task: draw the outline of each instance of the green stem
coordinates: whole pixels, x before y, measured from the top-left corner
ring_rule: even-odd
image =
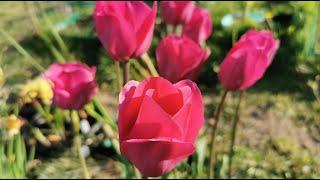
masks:
[[[123,71],[123,86],[128,82],[130,78],[129,76],[130,74],[129,75],[130,69],[130,64],[127,60],[126,62],[121,62],[120,64]]]
[[[46,122],[51,122],[53,118],[49,111],[48,110],[42,107],[42,105],[37,101],[35,101],[34,104],[34,106],[39,113],[48,121]]]
[[[132,60],[132,63],[135,69],[137,69],[141,75],[145,78],[147,78],[151,76],[149,72],[146,70],[144,69],[146,68],[142,67],[140,63],[138,63],[140,62],[136,60]]]
[[[82,155],[81,150],[81,145],[80,128],[80,119],[77,111],[76,110],[72,110],[71,113],[71,119],[73,124],[73,128],[76,135],[74,139],[74,141],[81,165],[83,172],[84,178],[86,179],[90,179],[90,175],[86,164],[85,157]]]
[[[77,111],[76,110],[72,110],[71,113],[71,119],[73,126],[74,132],[77,133],[80,131],[80,119]]]
[[[211,140],[211,149],[210,154],[209,175],[209,176],[211,180],[214,176],[214,168],[215,164],[214,159],[214,147],[216,134],[216,130],[218,126],[219,121],[221,112],[223,107],[224,101],[225,103],[226,96],[228,92],[226,89],[221,99],[216,112],[215,111],[214,121],[215,119],[212,131]]]
[[[181,36],[182,35],[183,27],[182,25],[176,25],[174,28],[174,33],[179,36]]]
[[[87,166],[85,159],[85,158],[81,153],[81,139],[79,133],[78,131],[78,133],[75,137],[75,143],[77,150],[77,151],[81,165],[83,172],[84,178],[86,179],[90,179],[90,176]]]
[[[35,144],[31,144],[30,150],[28,158],[28,161],[30,161],[34,160],[36,149]]]
[[[119,91],[117,92],[120,92],[122,88],[123,80],[121,74],[120,63],[116,61],[115,60],[115,65],[117,77],[118,85]]]
[[[147,53],[146,53],[142,55],[141,58],[141,59],[147,66],[152,75],[153,76],[158,77],[159,75],[154,65],[153,64],[151,59]]]
[[[109,139],[110,139],[113,146],[118,154],[120,154],[120,152],[117,139],[114,134],[117,134],[117,130],[115,133],[111,126],[108,123],[103,125],[103,130]],[[98,113],[92,109],[88,106],[86,106],[85,109],[88,114],[93,117],[97,120],[103,122],[105,118],[103,117]]]
[[[242,98],[243,94],[243,91],[240,91],[239,94],[239,98],[238,103],[237,105],[235,114],[234,119],[232,126],[231,136],[231,140],[229,148],[228,159],[229,160],[228,167],[228,178],[231,178],[232,164],[232,162],[234,154],[234,147],[236,134],[237,126],[239,122],[240,118],[239,119],[239,114],[241,103]]]
[[[93,98],[93,100],[92,101],[95,106],[100,111],[107,123],[111,126],[113,130],[117,130],[117,125],[113,119],[111,117],[109,113],[97,98]]]

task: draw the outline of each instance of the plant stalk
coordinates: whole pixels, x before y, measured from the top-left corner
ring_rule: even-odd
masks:
[[[231,178],[232,166],[233,159],[234,153],[234,148],[236,133],[237,127],[239,123],[240,120],[239,115],[240,109],[243,93],[243,91],[240,91],[239,94],[238,104],[237,105],[235,114],[232,126],[231,135],[231,140],[229,148],[228,159],[228,178]]]
[[[210,154],[209,175],[210,179],[214,177],[214,163],[215,165],[214,158],[214,147],[216,135],[216,131],[219,123],[221,111],[222,111],[224,102],[225,102],[226,96],[228,92],[226,89],[222,96],[216,112],[215,111],[214,120],[215,120],[214,123],[212,131],[211,140],[211,149]]]

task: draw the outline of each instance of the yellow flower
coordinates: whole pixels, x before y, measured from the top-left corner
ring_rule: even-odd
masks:
[[[30,81],[26,84],[21,87],[21,91],[20,94],[24,101],[24,102],[29,103],[30,103],[38,98],[39,99],[44,103],[46,104],[50,104],[52,100],[53,96],[53,94],[52,89],[49,82],[41,78],[37,78],[37,79]]]
[[[8,117],[8,121],[7,121],[5,126],[7,131],[8,131],[9,136],[12,136],[18,134],[20,131],[21,126],[22,128],[23,122],[23,121],[18,118],[14,115],[11,115]]]
[[[265,13],[265,18],[268,19],[272,19],[273,17],[273,15],[271,11],[269,11]]]

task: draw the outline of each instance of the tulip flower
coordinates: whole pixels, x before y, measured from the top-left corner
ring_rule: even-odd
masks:
[[[197,8],[194,9],[192,16],[190,20],[183,28],[183,35],[187,36],[196,42],[200,44],[204,44],[202,43],[209,38],[212,33],[212,22],[211,17],[208,11],[197,7]]]
[[[195,151],[194,143],[199,132],[204,122],[204,108],[201,93],[196,84],[189,80],[184,80],[177,83],[173,84],[161,77],[152,77],[140,83],[136,81],[129,81],[123,88],[119,96],[119,110],[118,114],[119,124],[119,137],[121,153],[133,163],[144,176],[149,177],[155,177],[160,176],[170,171],[180,162],[185,159]]]
[[[187,23],[190,19],[192,15],[192,13],[195,7],[195,3],[192,1],[161,1],[160,4],[160,10],[163,17],[164,22],[167,24],[172,24],[174,25],[183,24]]]
[[[157,8],[157,4],[158,3],[154,2],[152,10],[148,5],[141,1],[118,2],[104,1],[98,1],[95,5],[94,14],[94,18],[97,34],[99,39],[102,43],[104,47],[112,58],[116,61],[123,62],[133,58],[139,57],[148,50],[151,44],[156,16]]]
[[[96,71],[95,67],[91,68],[83,64],[72,62],[64,64],[54,64],[50,66],[48,70],[43,74],[44,78],[49,80],[52,84],[53,91],[54,95],[53,100],[53,104],[63,109],[76,110],[81,109],[93,96],[97,91],[97,86],[94,80]]]
[[[260,31],[250,30],[245,33],[229,52],[220,67],[220,70],[218,74],[218,78],[225,88],[229,90],[244,90],[250,87],[255,84],[258,80],[262,78],[266,70],[272,62],[277,50],[279,47],[279,40],[274,39],[271,32],[267,31]]]
[[[196,80],[200,74],[202,66],[207,59],[210,54],[210,49],[202,49],[199,44],[196,43],[187,37],[182,37],[175,35],[170,35],[161,40],[161,41],[156,49],[156,55],[159,71],[161,76],[165,78],[174,83],[180,80],[185,79]]]

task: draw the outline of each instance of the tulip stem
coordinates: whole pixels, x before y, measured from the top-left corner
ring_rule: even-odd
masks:
[[[140,61],[134,60],[133,59],[132,63],[134,67],[134,68],[138,70],[140,74],[141,75],[145,78],[147,78],[151,76],[149,72],[143,67],[141,65],[139,62]]]
[[[82,155],[81,150],[81,139],[79,133],[79,131],[75,138],[75,142],[77,151],[81,165],[83,172],[84,178],[86,179],[90,179],[90,176],[87,166],[85,159],[86,158]]]
[[[121,75],[120,63],[116,61],[115,63],[115,67],[117,76],[117,80],[118,86],[119,91],[117,92],[120,92],[122,88],[123,81]]]
[[[151,59],[147,53],[143,54],[141,57],[142,61],[146,64],[149,70],[152,75],[153,76],[158,77],[159,75],[154,65],[153,64]]]
[[[221,98],[220,102],[214,116],[214,123],[212,131],[211,140],[211,145],[210,158],[210,162],[209,167],[210,167],[209,171],[209,175],[210,179],[212,179],[214,175],[214,147],[216,131],[219,122],[220,116],[224,102],[225,102],[226,96],[228,92],[226,89],[222,97]]]
[[[116,123],[111,116],[108,111],[97,98],[93,98],[93,100],[92,101],[95,106],[100,112],[105,119],[107,123],[111,126],[114,131],[118,130],[117,129],[117,125]]]
[[[81,145],[80,128],[80,119],[77,111],[76,110],[72,110],[71,113],[71,117],[73,125],[74,130],[76,135],[75,134],[74,141],[77,153],[79,157],[80,162],[83,172],[84,178],[86,179],[90,179],[90,175],[86,164],[85,157],[82,155],[81,150]]]
[[[122,68],[123,72],[123,86],[129,81],[130,77],[129,78],[130,65],[128,61],[124,62],[120,62],[122,63],[120,64]]]
[[[237,105],[235,114],[232,126],[231,135],[231,140],[229,148],[228,157],[228,178],[231,178],[232,164],[232,162],[234,154],[235,134],[236,135],[237,126],[240,120],[239,115],[240,107],[243,94],[243,91],[240,91],[239,94],[238,104]]]

